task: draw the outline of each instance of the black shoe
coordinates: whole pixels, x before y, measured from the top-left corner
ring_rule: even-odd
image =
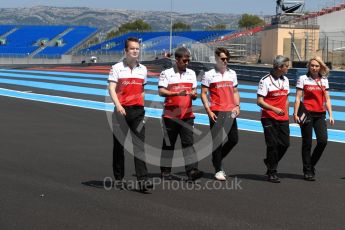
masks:
[[[310,173],[306,173],[305,175],[304,173],[304,180],[309,181],[315,181],[315,176],[314,175]]]
[[[312,168],[312,175],[315,176],[315,170],[316,172],[314,165]]]
[[[278,174],[269,174],[267,179],[269,182],[276,183],[280,183],[281,182],[278,176],[276,175]]]
[[[122,180],[117,180],[116,182],[115,180],[114,186],[116,189],[125,190],[127,190],[127,186],[126,181]]]
[[[166,171],[162,171],[161,174],[161,179],[164,180],[172,180],[173,178],[172,174],[170,173],[172,172]]]
[[[124,177],[115,177],[114,186],[116,189],[125,190],[126,190],[126,181],[122,178]]]
[[[268,164],[267,159],[263,159],[263,161],[266,167],[269,168]],[[267,168],[265,175],[268,175],[269,174],[269,170]]]
[[[148,190],[153,188],[153,183],[147,179],[142,179],[144,180],[138,180],[138,185],[139,189],[141,192],[145,192],[148,191]]]
[[[203,172],[197,169],[194,169],[192,170],[187,173],[188,179],[190,181],[194,181],[202,177],[203,176]]]
[[[115,181],[123,181],[123,177],[117,176],[115,176]]]

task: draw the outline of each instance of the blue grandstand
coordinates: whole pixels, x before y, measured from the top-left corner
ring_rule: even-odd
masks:
[[[63,44],[63,46],[51,46],[44,49],[42,51],[35,55],[36,57],[43,56],[56,55],[60,55],[68,52],[72,48],[81,44],[88,38],[97,31],[95,28],[93,28],[85,26],[78,26],[80,27],[75,27],[72,31],[61,37]]]
[[[0,25],[0,56],[13,57],[59,58],[64,54],[68,54],[75,50],[88,39],[94,35],[98,30],[92,27],[84,26],[27,26],[5,25]],[[169,32],[131,32],[101,43],[80,51],[82,54],[84,51],[107,52],[122,52],[124,48],[124,41],[129,37],[136,37],[141,40],[145,51],[159,52],[164,50],[168,50],[170,45]],[[210,42],[220,37],[234,33],[234,30],[217,30],[215,31],[185,31],[173,32],[172,48],[183,45],[189,45],[196,42]]]
[[[90,47],[83,51],[106,51],[113,52],[122,51],[124,48],[124,41],[129,37],[136,37],[140,39],[144,45],[146,51],[157,51],[168,50],[170,45],[169,32],[131,32],[120,36]],[[207,42],[212,41],[219,37],[230,34],[236,32],[235,30],[217,30],[213,31],[185,31],[173,32],[172,48],[174,48],[183,44],[189,44],[197,42]]]
[[[0,37],[10,31],[14,28],[15,28],[15,26],[9,25],[1,25],[0,28]]]
[[[81,26],[72,27],[68,26],[22,26],[0,25],[0,38],[6,42],[0,45],[0,56],[28,56],[33,55],[36,57],[44,55],[47,56],[51,55],[56,56],[61,55],[66,53],[94,34],[97,30],[96,28]],[[54,41],[59,38],[63,43],[58,47]]]

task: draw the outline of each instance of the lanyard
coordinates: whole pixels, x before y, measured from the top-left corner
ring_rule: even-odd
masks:
[[[313,78],[316,84],[319,86],[323,93],[323,88],[321,78],[318,82],[317,80]]]
[[[284,81],[282,81],[282,85],[280,87],[279,78],[278,79],[278,86],[276,85],[272,79],[272,77],[270,74],[270,79],[272,84],[278,89],[280,90],[284,90]]]
[[[314,79],[313,77],[313,79],[318,87],[321,89],[322,93],[322,100],[323,102],[321,103],[325,103],[326,99],[325,90],[323,88],[321,77],[318,82],[315,77]]]

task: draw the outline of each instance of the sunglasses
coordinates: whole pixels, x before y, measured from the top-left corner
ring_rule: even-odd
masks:
[[[190,62],[190,59],[182,59],[182,62],[185,63],[185,64]]]
[[[221,58],[219,59],[223,61],[223,62],[228,61],[228,58]]]

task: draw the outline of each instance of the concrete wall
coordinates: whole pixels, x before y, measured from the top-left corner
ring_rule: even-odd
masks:
[[[327,14],[320,16],[317,18],[317,22],[320,27],[320,32],[327,32],[325,33],[332,32],[337,32],[344,31],[344,37],[339,39],[345,40],[345,9],[342,10],[333,12],[334,13]]]
[[[5,57],[0,57],[0,65],[4,65],[21,64],[39,64],[37,65],[44,64],[68,64],[72,63],[72,56],[70,55],[62,55],[60,59],[52,58],[53,59],[45,58],[25,58]]]
[[[298,51],[303,60],[315,55],[317,50],[319,46],[319,29],[316,27],[311,27],[291,25],[282,25],[275,25],[268,28],[262,32],[261,57],[262,63],[272,64],[273,58],[277,55],[283,55],[291,58],[291,37],[290,32],[295,34],[295,42]],[[304,51],[307,44],[307,53]],[[294,60],[298,60],[296,54]],[[308,37],[308,41],[306,43],[306,37]]]

